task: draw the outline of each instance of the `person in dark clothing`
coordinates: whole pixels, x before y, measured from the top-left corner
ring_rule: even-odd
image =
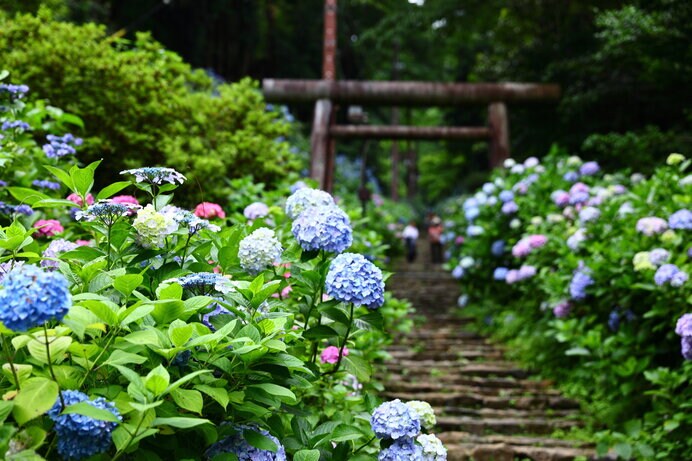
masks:
[[[416,258],[416,242],[419,236],[419,232],[415,220],[411,220],[407,226],[404,229],[402,233],[402,237],[404,240],[406,248],[406,254],[407,262],[410,263],[414,262]]]
[[[429,228],[428,226],[428,235],[431,251],[432,264],[443,264],[443,249],[442,240],[443,228],[441,220],[438,216],[432,218]]]

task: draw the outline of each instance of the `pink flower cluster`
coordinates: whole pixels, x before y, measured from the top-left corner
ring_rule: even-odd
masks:
[[[84,206],[84,202],[81,197],[77,194],[75,193],[71,193],[73,194],[68,195],[66,199],[75,203],[77,206],[82,207]],[[86,197],[86,203],[87,205],[91,205],[94,203],[94,199],[93,195],[89,193]]]
[[[323,363],[336,364],[339,358],[339,348],[335,346],[329,346],[323,350],[320,357],[322,362]],[[343,352],[344,357],[349,355],[349,351],[348,348],[344,347]]]
[[[42,237],[51,237],[61,233],[65,230],[59,221],[52,219],[48,220],[39,220],[34,223],[33,227],[37,230],[37,234]]]
[[[522,265],[518,270],[514,269],[508,271],[505,280],[507,284],[512,284],[534,276],[537,272],[537,270],[534,266],[526,265]]]
[[[208,202],[202,202],[195,207],[194,214],[198,217],[208,219],[216,218],[223,219],[227,216],[220,205],[214,203]]]
[[[518,257],[524,257],[528,255],[533,249],[539,248],[543,246],[547,243],[547,237],[544,235],[538,234],[534,234],[523,238],[516,243],[512,249],[513,256]]]

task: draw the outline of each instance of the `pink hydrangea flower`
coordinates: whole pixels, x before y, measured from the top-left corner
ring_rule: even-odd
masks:
[[[638,220],[636,226],[636,230],[644,235],[651,236],[655,234],[659,234],[663,232],[668,228],[668,224],[664,219],[656,217],[646,217]]]
[[[223,219],[227,216],[220,205],[214,203],[208,202],[202,202],[195,207],[194,214],[198,217],[207,219],[218,218]]]
[[[455,243],[456,245],[460,245],[464,243],[464,237],[462,236],[457,236],[455,239]]]
[[[320,357],[322,362],[323,363],[336,364],[339,358],[339,349],[335,346],[329,346],[323,350]],[[343,352],[344,357],[349,355],[349,351],[348,348],[344,347]]]
[[[111,198],[112,203],[128,204],[139,205],[139,202],[137,198],[133,196],[129,195],[118,195],[120,196],[115,196]]]
[[[76,240],[75,243],[79,246],[91,246],[93,242],[92,240],[83,240],[79,239],[81,240]]]
[[[44,237],[51,237],[61,233],[65,230],[58,220],[50,219],[48,220],[39,220],[35,222],[33,226],[37,231],[37,235]]]
[[[71,201],[73,202],[80,207],[81,207],[85,204],[84,203],[82,199],[78,194],[75,193],[71,193],[73,194],[68,195],[66,199]],[[86,203],[87,205],[91,205],[94,203],[94,199],[93,195],[89,193],[86,197]]]
[[[523,257],[528,255],[531,251],[533,249],[539,248],[543,246],[547,243],[547,238],[545,235],[537,234],[533,234],[521,239],[516,243],[512,249],[513,256],[518,257]]]

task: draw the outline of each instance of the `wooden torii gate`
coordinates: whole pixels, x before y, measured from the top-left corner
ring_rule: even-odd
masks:
[[[467,139],[489,139],[489,161],[491,166],[497,166],[510,155],[507,103],[557,100],[560,96],[560,86],[555,84],[523,83],[506,82],[500,83],[450,83],[395,81],[360,81],[336,80],[335,56],[336,50],[336,0],[325,0],[325,12],[323,76],[321,80],[264,79],[262,85],[263,94],[268,103],[296,103],[315,102],[311,139],[311,160],[310,175],[324,190],[331,191],[334,179],[335,153],[335,142],[337,138],[345,139],[360,138],[402,140]],[[336,125],[337,104],[408,106],[435,106],[488,105],[488,120],[486,126],[457,127],[422,127],[395,125]]]

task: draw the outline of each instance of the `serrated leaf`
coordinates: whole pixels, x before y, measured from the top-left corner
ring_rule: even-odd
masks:
[[[209,396],[218,403],[225,409],[226,409],[229,402],[229,395],[226,389],[214,387],[206,385],[201,384],[195,386],[195,390],[196,389]]]
[[[319,461],[320,455],[319,450],[313,449],[309,450],[305,449],[299,451],[295,453],[293,460],[296,461]]]
[[[98,420],[120,423],[120,420],[113,413],[107,410],[96,407],[84,401],[66,407],[61,414],[80,414]]]
[[[203,401],[202,394],[196,390],[184,389],[175,389],[170,393],[173,399],[178,406],[189,411],[199,414],[201,414],[203,406]]]
[[[39,377],[29,379],[23,383],[22,388],[14,399],[13,416],[17,423],[21,425],[45,413],[54,405],[58,398],[59,385],[50,379]]]
[[[166,390],[170,382],[170,376],[167,370],[161,365],[160,365],[155,368],[149,372],[144,381],[145,387],[157,396],[163,394]]]
[[[124,295],[126,298],[130,296],[130,294],[142,284],[143,280],[143,276],[138,274],[127,274],[116,277],[113,282],[113,287]]]

